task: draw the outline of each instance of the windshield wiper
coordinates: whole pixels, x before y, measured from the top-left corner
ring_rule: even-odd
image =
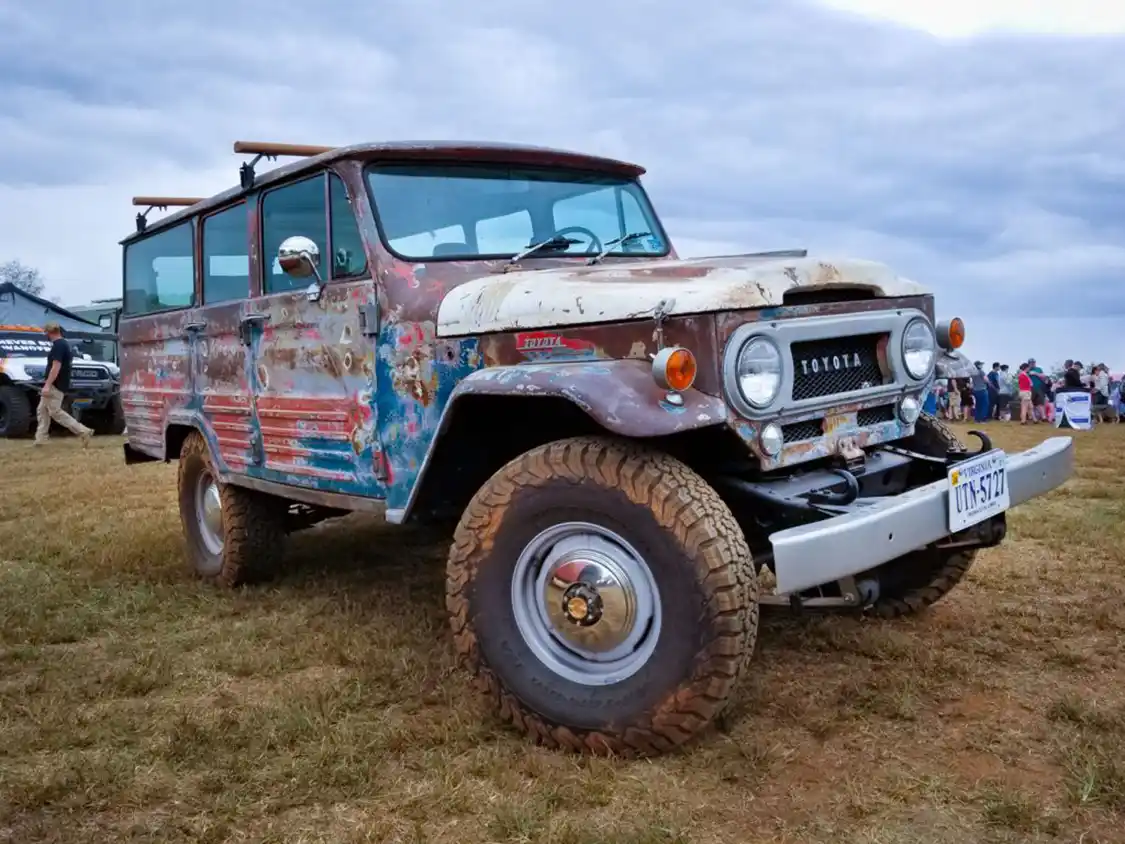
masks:
[[[523,250],[515,254],[504,266],[505,271],[514,267],[518,262],[540,250],[558,251],[567,249],[572,245],[578,244],[583,241],[563,236],[555,236],[538,243],[530,244]]]
[[[605,243],[602,251],[588,260],[586,265],[592,265],[599,262],[616,246],[623,245],[645,236],[649,236],[653,233],[647,232],[638,232],[628,233]]]

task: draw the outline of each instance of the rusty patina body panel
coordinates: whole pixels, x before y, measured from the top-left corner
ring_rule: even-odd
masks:
[[[605,429],[629,437],[657,436],[711,426],[727,426],[739,435],[766,470],[829,455],[843,435],[862,446],[901,438],[909,428],[896,420],[860,424],[871,402],[839,405],[824,422],[826,437],[789,446],[774,459],[760,453],[760,423],[740,417],[723,398],[721,359],[731,332],[745,323],[913,307],[933,317],[932,299],[916,286],[867,261],[841,264],[784,257],[739,256],[681,261],[670,241],[663,259],[609,255],[597,266],[585,266],[585,257],[537,256],[533,266],[507,273],[506,260],[403,260],[385,246],[363,173],[373,158],[498,161],[596,169],[632,178],[644,172],[636,165],[554,151],[484,145],[409,144],[344,147],[263,175],[249,192],[236,188],[151,224],[154,231],[246,199],[251,231],[258,232],[258,193],[321,167],[344,180],[370,274],[360,279],[328,283],[318,301],[307,300],[303,289],[264,295],[263,267],[274,258],[260,254],[260,236],[249,237],[250,290],[243,300],[126,318],[121,323],[123,396],[131,446],[156,458],[170,459],[168,432],[173,425],[202,431],[223,474],[313,491],[386,501],[388,511],[404,515],[453,401],[468,394],[549,395],[573,401]],[[683,407],[666,402],[650,373],[650,359],[664,344],[691,348],[700,365]],[[790,291],[840,289],[840,299],[810,304],[785,304]],[[536,320],[522,304],[509,324],[503,322],[518,291],[540,296]],[[459,289],[472,290],[473,303],[458,305]],[[442,330],[443,305],[455,318]],[[854,290],[876,297],[854,299]],[[196,301],[202,284],[197,266]]]

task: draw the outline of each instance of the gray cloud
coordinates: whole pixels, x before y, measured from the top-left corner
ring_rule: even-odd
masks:
[[[117,3],[113,15],[76,0],[48,0],[22,10],[0,9],[0,254],[39,264],[65,298],[112,294],[118,285],[117,241],[130,227],[129,195],[141,192],[213,193],[235,183],[237,163],[229,144],[239,137],[321,143],[432,137],[521,141],[576,148],[636,160],[650,169],[645,181],[682,251],[699,252],[798,246],[883,260],[939,291],[939,307],[964,313],[1084,316],[1125,314],[1125,297],[1115,292],[1125,273],[1125,110],[1125,38],[996,37],[950,42],[803,3],[761,0],[742,6],[716,0],[620,7],[584,0],[561,6],[500,0],[458,5],[432,0],[389,0],[361,7],[334,0],[312,12],[306,4],[274,2]],[[82,252],[57,247],[69,225],[83,225]],[[51,227],[29,221],[30,210],[51,214]]]

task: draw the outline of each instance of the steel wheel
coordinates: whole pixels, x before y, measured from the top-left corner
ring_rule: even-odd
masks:
[[[526,644],[545,666],[565,679],[591,687],[619,683],[641,669],[654,652],[661,628],[660,596],[654,577],[641,555],[621,537],[605,527],[585,522],[564,522],[542,531],[524,548],[513,571],[511,596],[516,624]]]
[[[209,471],[201,471],[198,476],[195,491],[196,516],[201,540],[211,554],[218,556],[222,554],[224,541],[221,498],[218,483]]]

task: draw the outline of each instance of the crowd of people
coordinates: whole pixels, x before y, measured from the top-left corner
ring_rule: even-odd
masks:
[[[1056,393],[1063,392],[1086,393],[1090,395],[1095,416],[1117,423],[1125,414],[1121,382],[1112,378],[1106,364],[1101,363],[1087,367],[1080,361],[1067,360],[1061,372],[1047,375],[1032,357],[1013,371],[1009,365],[996,362],[986,372],[983,362],[976,360],[971,378],[938,379],[928,401],[928,411],[946,419],[982,422],[1019,420],[1020,424],[1054,423]]]

